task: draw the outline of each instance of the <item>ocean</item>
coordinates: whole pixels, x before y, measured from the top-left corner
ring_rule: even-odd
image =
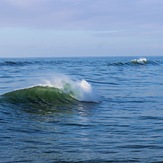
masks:
[[[105,162],[163,162],[163,57],[148,57],[144,58],[138,57],[82,57],[76,58],[71,57],[67,58],[0,58],[0,162],[37,162],[41,163],[48,162],[96,162],[100,163]]]

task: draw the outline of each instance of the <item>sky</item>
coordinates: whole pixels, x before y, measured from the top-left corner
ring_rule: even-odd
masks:
[[[157,56],[163,55],[163,0],[0,0],[0,57],[67,57],[71,56],[75,57],[86,56]]]

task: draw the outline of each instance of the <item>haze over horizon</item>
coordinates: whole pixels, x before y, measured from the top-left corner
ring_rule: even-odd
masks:
[[[0,57],[60,57],[73,56],[77,57],[82,56],[149,56],[163,56],[163,23],[162,19],[163,15],[163,0],[91,0],[1,0],[0,7]]]

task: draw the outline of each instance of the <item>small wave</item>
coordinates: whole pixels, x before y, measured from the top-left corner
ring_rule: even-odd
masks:
[[[158,65],[159,63],[155,61],[148,60],[145,58],[140,58],[138,59],[134,59],[130,61],[122,62],[117,62],[106,64],[109,66],[129,66],[144,65],[150,64],[153,65]]]
[[[1,66],[24,66],[30,64],[31,64],[31,62],[23,61],[3,61],[5,62],[1,62],[0,65]]]
[[[115,62],[113,63],[109,63],[108,66],[118,66],[129,65],[131,63],[129,62]]]
[[[30,59],[30,58],[26,60],[18,58],[19,59],[8,60],[4,60],[0,61],[0,66],[14,66],[12,67],[17,66],[21,66],[36,65],[48,65],[46,64],[51,65],[65,64],[70,61],[60,60],[49,60],[45,58],[45,59],[40,60],[38,59],[34,60]]]

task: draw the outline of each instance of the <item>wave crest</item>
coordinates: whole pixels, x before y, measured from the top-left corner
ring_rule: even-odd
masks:
[[[131,60],[131,63],[138,64],[146,64],[148,62],[146,58],[141,58],[137,59]]]
[[[79,101],[90,102],[99,102],[99,98],[97,94],[97,92],[96,94],[92,88],[91,84],[89,83],[85,80],[84,79],[80,81],[74,81],[64,76],[65,77],[60,77],[56,79],[53,81],[45,81],[47,82],[43,85],[42,86],[54,87],[59,89],[63,91],[64,93],[68,94],[73,98]]]

